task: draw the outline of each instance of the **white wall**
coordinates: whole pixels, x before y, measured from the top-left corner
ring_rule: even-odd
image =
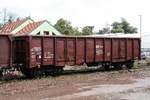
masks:
[[[30,33],[30,35],[37,35],[38,32],[40,32],[40,35],[44,35],[44,31],[49,31],[49,35],[52,35],[52,32],[56,34],[54,35],[61,35],[61,33],[59,32],[52,26],[47,22],[44,22],[44,23]]]

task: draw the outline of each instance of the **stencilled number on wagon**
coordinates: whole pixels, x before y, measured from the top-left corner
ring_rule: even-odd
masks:
[[[96,55],[102,55],[103,53],[103,46],[101,45],[96,45]]]
[[[50,52],[44,52],[44,58],[53,58],[54,54],[53,54]]]

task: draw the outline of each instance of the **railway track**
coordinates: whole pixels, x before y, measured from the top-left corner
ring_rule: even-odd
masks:
[[[51,77],[55,77],[67,75],[71,75],[82,74],[88,74],[97,72],[104,73],[113,73],[128,72],[134,72],[138,71],[149,70],[150,68],[150,67],[146,66],[142,66],[144,67],[139,67],[141,68],[127,70],[127,69],[118,70],[114,69],[110,69],[109,71],[106,71],[101,68],[97,67],[91,67],[80,69],[76,69],[72,70],[74,69],[69,70],[65,70],[60,73],[61,72],[57,73],[58,72],[54,73],[47,75],[43,75],[42,77],[38,77],[38,78]],[[14,74],[12,75],[10,74],[0,78],[0,85],[2,84],[11,82],[16,81],[26,80],[30,80],[31,78],[29,78],[25,77],[22,73],[17,74],[19,75],[14,75]],[[36,79],[37,78],[32,78],[32,79]]]

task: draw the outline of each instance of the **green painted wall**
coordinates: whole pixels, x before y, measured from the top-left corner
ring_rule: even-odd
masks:
[[[47,22],[44,22],[44,23],[30,33],[30,35],[37,35],[38,32],[40,32],[40,35],[44,35],[44,31],[49,31],[49,35],[52,35],[52,32],[56,34],[54,35],[61,35],[61,33],[57,31],[54,27]]]

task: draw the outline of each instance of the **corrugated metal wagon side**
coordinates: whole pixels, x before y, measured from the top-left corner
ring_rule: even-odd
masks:
[[[14,40],[15,46],[15,64],[17,64],[20,68],[22,72],[23,73],[28,76],[30,77],[42,74],[45,70],[46,71],[57,69],[58,68],[54,67],[57,63],[56,58],[57,57],[55,53],[57,52],[55,51],[56,45],[56,38],[54,37],[35,36],[34,36],[17,36],[19,37],[15,37],[15,42]],[[58,61],[63,59],[62,55],[59,54],[59,56]],[[59,46],[58,48],[60,48]],[[59,41],[58,42],[59,44]]]
[[[140,59],[140,39],[138,38],[126,38],[96,37],[74,37],[60,36],[62,37],[54,36],[21,36],[15,38],[15,63],[19,65],[20,66],[23,73],[30,76],[47,72],[56,71],[62,70],[65,65],[81,65],[85,63],[89,66],[92,65],[97,65],[101,64],[103,66],[107,68],[110,66],[120,66],[124,64],[128,66],[132,66],[135,59]]]
[[[0,74],[2,74],[3,69],[7,69],[12,67],[13,56],[13,52],[12,49],[13,51],[12,46],[12,36],[10,35],[0,35],[0,71],[1,73]]]

